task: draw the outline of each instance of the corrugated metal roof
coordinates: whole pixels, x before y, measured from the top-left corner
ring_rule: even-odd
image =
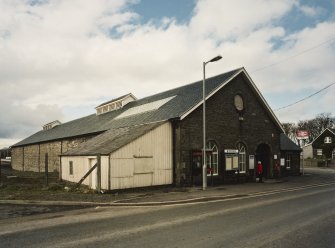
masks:
[[[131,102],[122,108],[117,110],[98,115],[94,114],[65,123],[57,126],[50,130],[40,131],[12,146],[12,147],[38,143],[91,134],[94,134],[108,130],[112,128],[117,129],[123,127],[127,127],[168,120],[174,118],[178,118],[188,111],[194,106],[198,104],[202,101],[202,80],[194,83],[160,93]],[[242,68],[240,68],[206,79],[206,95],[208,95],[220,86],[243,71]],[[129,109],[164,99],[167,99],[173,97],[172,99],[155,110],[132,115],[122,118],[115,118]]]

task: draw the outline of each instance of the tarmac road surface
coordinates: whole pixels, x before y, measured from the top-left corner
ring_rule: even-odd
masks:
[[[284,191],[275,191],[205,202],[189,203],[176,205],[162,206],[130,207],[121,206],[117,207],[100,207],[66,212],[56,215],[43,215],[33,218],[17,218],[0,222],[0,243],[2,247],[286,247],[290,248],[309,247],[334,247],[335,241],[334,229],[335,223],[335,182],[324,182],[317,185],[288,189]]]

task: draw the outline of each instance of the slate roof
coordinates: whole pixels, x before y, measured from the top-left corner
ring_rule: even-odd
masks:
[[[291,139],[289,139],[287,135],[283,133],[281,133],[280,136],[280,150],[285,151],[292,151],[301,152],[302,150],[299,146],[294,143]]]
[[[42,130],[15,144],[11,147],[23,146],[26,145],[52,141],[67,138],[101,133],[112,128],[115,129],[162,121],[178,118],[197,104],[202,101],[202,81],[197,81],[197,82],[173,89],[147,97],[131,102],[122,108],[117,110],[98,115],[94,114],[68,122],[59,125],[49,130]],[[156,110],[130,116],[124,118],[114,119],[119,115],[128,109],[148,103],[171,97],[176,96]],[[245,69],[240,68],[206,79],[206,95],[208,95],[224,83],[227,82]]]
[[[102,155],[107,155],[116,150],[120,148],[150,131],[161,125],[166,122],[159,122],[157,123],[153,123],[135,126],[127,127],[123,127],[109,130],[85,142],[81,143],[78,147],[74,148],[67,152],[63,153],[63,155],[80,156],[85,156],[101,154]]]
[[[335,136],[335,128],[329,128],[329,129]]]

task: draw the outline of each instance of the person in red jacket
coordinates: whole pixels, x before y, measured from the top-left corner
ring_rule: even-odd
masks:
[[[258,161],[257,168],[257,175],[259,178],[259,183],[262,183],[262,178],[263,170],[263,166],[261,162],[262,161]]]

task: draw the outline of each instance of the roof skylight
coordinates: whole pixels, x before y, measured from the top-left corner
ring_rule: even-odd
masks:
[[[155,101],[138,106],[136,106],[127,110],[115,118],[115,119],[119,119],[134,115],[141,114],[146,112],[153,111],[158,109],[165,104],[174,98],[176,96],[171,96],[173,97],[170,97]]]

